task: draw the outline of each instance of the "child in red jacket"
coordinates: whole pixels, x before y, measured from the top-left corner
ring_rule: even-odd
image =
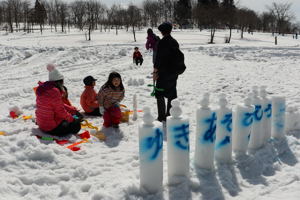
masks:
[[[138,64],[142,65],[143,61],[143,57],[141,53],[140,52],[138,47],[135,47],[134,50],[133,56],[133,60],[136,64],[137,66]]]
[[[85,112],[85,114],[93,116],[102,116],[99,111],[99,104],[97,98],[97,94],[94,88],[97,79],[95,79],[91,76],[86,76],[83,81],[85,85],[85,89],[80,98],[80,103],[82,107]]]

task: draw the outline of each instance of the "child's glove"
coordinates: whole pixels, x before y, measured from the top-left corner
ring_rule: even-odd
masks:
[[[83,121],[84,117],[79,111],[76,111],[76,114],[80,121]]]
[[[101,115],[104,115],[105,110],[104,107],[100,106],[99,109],[99,111]]]

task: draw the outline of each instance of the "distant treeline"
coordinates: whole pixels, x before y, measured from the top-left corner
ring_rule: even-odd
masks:
[[[42,33],[46,24],[50,26],[52,31],[58,31],[65,32],[72,27],[81,30],[86,30],[90,40],[90,35],[93,30],[107,31],[113,28],[117,35],[120,28],[132,29],[135,41],[135,29],[145,27],[157,27],[160,22],[169,21],[179,28],[190,28],[209,29],[211,34],[210,41],[213,44],[215,29],[227,29],[230,31],[226,42],[230,42],[232,29],[240,29],[242,38],[244,31],[252,32],[257,31],[268,32],[280,34],[295,33],[299,32],[299,25],[293,23],[294,18],[290,10],[292,5],[288,3],[273,3],[268,7],[266,12],[259,14],[252,10],[247,8],[240,8],[236,6],[234,0],[145,0],[141,7],[131,4],[125,7],[116,4],[108,7],[99,0],[77,0],[68,3],[62,0],[36,0],[35,4],[31,5],[29,0],[5,0],[0,2],[0,25],[2,30],[6,30],[7,32],[22,31],[30,33],[36,30],[36,26],[39,26],[39,31]]]

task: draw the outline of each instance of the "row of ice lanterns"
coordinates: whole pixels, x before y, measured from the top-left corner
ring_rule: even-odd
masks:
[[[260,94],[258,94],[258,87],[255,86],[242,105],[237,105],[234,113],[227,105],[227,101],[225,95],[220,95],[219,102],[219,108],[213,111],[209,106],[209,93],[204,94],[203,98],[200,103],[201,107],[196,111],[196,139],[194,159],[195,166],[199,168],[214,169],[214,160],[220,163],[230,163],[232,160],[232,149],[237,154],[246,154],[250,150],[255,150],[261,148],[271,137],[276,138],[280,138],[284,137],[285,131],[285,97],[276,97],[268,98],[265,85],[260,88]],[[162,150],[163,148],[163,129],[161,123],[155,122],[149,108],[145,107],[144,110],[143,122],[139,127],[139,144],[140,166],[140,184],[142,188],[149,192],[157,192],[162,190],[163,168]],[[176,182],[178,176],[189,177],[189,152],[190,148],[189,141],[189,122],[188,118],[181,116],[182,111],[178,100],[173,100],[170,112],[171,116],[167,118],[166,134],[167,138],[167,150],[168,180],[171,184]]]

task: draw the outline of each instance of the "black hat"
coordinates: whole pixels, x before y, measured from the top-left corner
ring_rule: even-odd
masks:
[[[166,22],[162,23],[162,24],[158,26],[158,30],[162,33],[164,34],[168,34],[171,33],[172,29],[172,24],[169,22]]]
[[[93,82],[97,80],[98,79],[94,79],[92,76],[88,76],[84,78],[83,81],[86,86],[91,86]]]

